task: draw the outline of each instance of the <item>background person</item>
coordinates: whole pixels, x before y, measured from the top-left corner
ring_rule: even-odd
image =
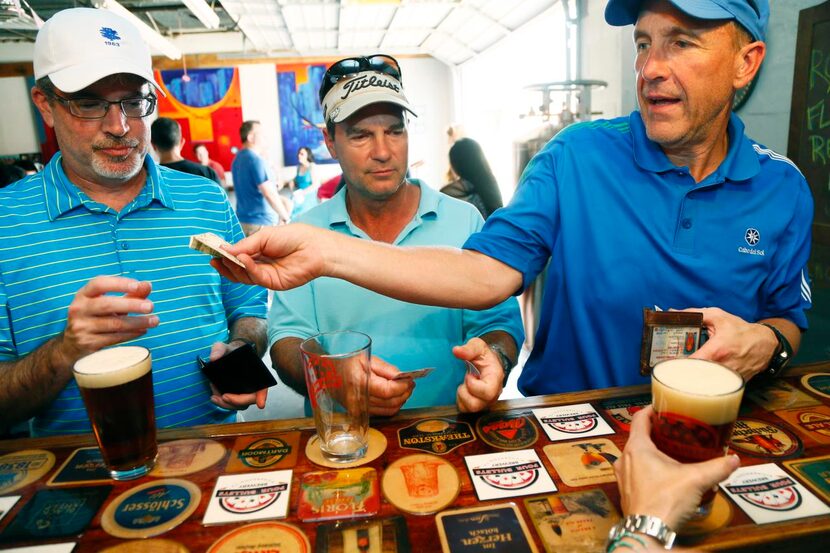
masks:
[[[296,175],[290,184],[292,192],[292,200],[293,204],[291,216],[293,220],[299,215],[312,208],[318,204],[317,192],[321,184],[317,170],[313,154],[310,148],[304,146],[298,149],[297,155],[298,163]]]
[[[224,187],[226,186],[225,170],[220,163],[210,158],[208,149],[206,145],[202,143],[198,143],[193,146],[194,154],[199,163],[212,169],[216,174],[219,179],[219,183]]]
[[[182,172],[205,177],[221,185],[218,175],[212,168],[193,162],[182,157],[181,150],[185,143],[179,123],[171,118],[159,117],[151,124],[151,142],[158,154],[160,165]]]
[[[441,188],[441,192],[470,203],[477,208],[485,220],[497,209],[503,206],[501,195],[497,182],[491,170],[481,147],[477,142],[469,138],[460,138],[454,142],[449,151],[451,182]]]

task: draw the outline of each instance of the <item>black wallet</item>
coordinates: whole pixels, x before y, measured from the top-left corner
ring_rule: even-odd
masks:
[[[213,362],[206,362],[199,357],[198,361],[202,371],[214,386],[222,393],[244,394],[251,393],[276,385],[277,381],[258,355],[252,345],[247,343]]]

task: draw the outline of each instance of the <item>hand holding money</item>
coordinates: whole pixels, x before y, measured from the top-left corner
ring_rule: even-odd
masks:
[[[191,236],[189,246],[190,248],[210,255],[215,258],[224,258],[229,260],[244,269],[244,264],[235,256],[227,252],[225,248],[230,247],[229,243],[217,235],[209,232]]]

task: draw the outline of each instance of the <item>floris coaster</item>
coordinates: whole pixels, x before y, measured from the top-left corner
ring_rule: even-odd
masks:
[[[696,518],[686,522],[678,530],[678,534],[687,537],[710,534],[725,527],[731,522],[733,514],[733,508],[722,492],[718,492],[712,504],[709,514],[704,517]]]
[[[12,453],[0,456],[0,495],[19,489],[36,481],[48,472],[55,465],[55,457],[53,453],[43,450],[32,449]]]
[[[277,552],[282,553],[311,553],[311,547],[308,539],[300,528],[286,523],[276,522],[260,522],[237,528],[225,534],[210,546],[207,553]]]
[[[613,430],[597,411],[588,403],[578,404],[537,409],[533,409],[533,413],[551,441],[558,441],[595,436],[614,434]]]
[[[531,446],[538,440],[539,434],[536,426],[527,413],[491,412],[480,416],[476,422],[476,429],[478,434],[485,443],[497,448],[510,450],[527,448]]]
[[[412,449],[434,454],[443,455],[450,452],[464,444],[476,440],[469,423],[442,418],[432,418],[417,421],[405,427],[398,429],[398,439],[401,448]]]
[[[108,534],[121,538],[144,538],[159,535],[176,527],[189,517],[198,507],[201,497],[201,493],[198,487],[189,481],[178,479],[167,479],[148,482],[124,492],[108,505],[101,518],[101,526]]]
[[[524,500],[526,509],[548,553],[564,551],[576,553],[588,553],[603,550],[611,527],[620,519],[619,515],[606,494],[600,488],[587,491],[564,494],[552,495]]]
[[[317,528],[316,553],[411,553],[410,543],[405,519],[401,516],[396,516],[387,519],[330,523],[320,524]]]
[[[442,547],[443,553],[457,553],[473,551],[484,551],[498,553],[538,553],[524,520],[515,504],[508,503],[495,505],[442,512],[436,516],[436,522]]]
[[[616,445],[603,437],[590,440],[557,444],[548,444],[543,450],[563,482],[568,486],[575,487],[612,482],[616,481],[613,464],[622,454]]]
[[[730,440],[730,446],[735,450],[741,453],[756,457],[767,458],[776,458],[780,459],[799,456],[803,450],[801,441],[795,434],[783,428],[764,420],[748,418],[741,418],[736,421]]]
[[[813,373],[802,376],[801,383],[806,389],[815,394],[825,398],[830,398],[830,373]]]
[[[203,524],[209,525],[278,518],[283,518],[287,515],[292,474],[292,470],[281,470],[252,474],[242,474],[219,476],[203,519]]]
[[[160,477],[173,477],[191,474],[205,469],[219,462],[225,456],[225,448],[218,442],[207,439],[183,439],[159,444],[156,465],[150,473],[151,476]]]
[[[112,481],[109,472],[97,447],[88,447],[75,450],[47,483],[51,486],[57,486],[73,484],[86,484],[106,482]]]
[[[460,480],[454,466],[442,458],[428,454],[414,454],[400,458],[389,465],[383,474],[382,483],[383,494],[389,502],[402,511],[419,515],[436,513],[451,504],[457,497],[460,487]]]
[[[378,513],[380,506],[380,495],[377,474],[374,468],[358,468],[344,470],[313,472],[303,474],[300,484],[300,496],[298,502],[297,515],[303,522],[372,516]]]
[[[787,461],[783,463],[786,468],[792,472],[803,482],[820,496],[825,502],[830,503],[830,454],[825,456]]]
[[[475,490],[478,497],[481,501],[546,493],[558,491],[556,486],[535,451],[531,449],[470,456],[464,458]]]
[[[100,553],[189,553],[189,550],[181,544],[167,539],[150,539],[148,540],[135,540],[119,544],[100,551]]]
[[[301,433],[297,431],[287,433],[264,436],[247,436],[241,437],[236,440],[228,463],[226,467],[226,472],[234,472],[253,471],[282,468],[293,468],[297,462],[300,437]]]
[[[305,453],[308,460],[318,465],[330,468],[348,468],[360,466],[368,463],[380,457],[386,449],[387,445],[387,439],[380,431],[370,428],[367,433],[368,443],[367,451],[363,457],[357,460],[348,463],[344,463],[330,461],[324,457],[320,449],[318,436],[316,434],[309,439],[306,445]]]

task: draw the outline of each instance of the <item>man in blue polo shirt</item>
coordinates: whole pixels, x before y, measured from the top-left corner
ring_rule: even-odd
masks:
[[[248,341],[265,350],[265,290],[224,280],[211,269],[205,255],[188,248],[189,235],[212,231],[228,240],[241,239],[243,234],[224,192],[210,180],[157,166],[149,155],[150,117],[156,106],[150,51],[132,24],[106,10],[79,8],[57,12],[40,30],[35,43],[33,100],[47,126],[54,128],[60,150],[41,172],[4,189],[0,198],[0,389],[0,428],[33,418],[33,431],[40,435],[88,432],[91,428],[71,369],[81,356],[115,344],[128,343],[147,347],[152,353],[157,425],[163,427],[233,421],[234,410],[257,402],[264,407],[266,389],[251,395],[215,395],[198,367],[197,356],[216,358]]]
[[[523,335],[518,305],[514,297],[486,311],[473,311],[417,305],[389,298],[338,279],[323,278],[275,296],[268,316],[272,360],[283,380],[305,396],[306,387],[299,347],[301,341],[320,332],[348,329],[364,332],[372,338],[372,377],[370,381],[370,411],[378,415],[395,415],[404,405],[408,408],[457,403],[465,411],[480,411],[498,398],[507,373],[515,364]],[[442,245],[460,247],[467,238],[482,227],[484,221],[473,206],[437,192],[416,180],[406,178],[408,163],[408,132],[405,111],[412,111],[404,94],[398,62],[389,56],[377,55],[364,58],[350,58],[334,63],[324,77],[319,93],[326,122],[325,140],[332,157],[339,161],[346,184],[334,197],[302,215],[299,221],[359,239],[403,246],[422,245]],[[393,379],[403,371],[425,367],[436,369],[419,381]],[[464,359],[473,362],[481,372],[480,378],[467,375]]]
[[[225,264],[221,270],[244,282],[258,282],[274,288],[287,288],[320,275],[335,276],[405,300],[459,307],[484,307],[522,290],[550,262],[536,343],[518,384],[524,394],[553,393],[647,382],[638,371],[643,308],[701,308],[710,340],[693,355],[721,362],[749,378],[764,371],[779,372],[798,348],[811,300],[807,272],[813,204],[806,180],[788,159],[745,137],[743,124],[730,110],[735,91],[751,82],[765,55],[764,34],[769,12],[768,0],[610,0],[605,19],[614,26],[635,23],[636,86],[640,110],[627,117],[573,125],[555,137],[528,165],[511,205],[490,217],[481,232],[470,237],[462,251],[381,248],[304,228],[289,228],[244,241],[230,251],[241,253],[248,271],[229,271]],[[263,254],[258,265],[244,255]]]

